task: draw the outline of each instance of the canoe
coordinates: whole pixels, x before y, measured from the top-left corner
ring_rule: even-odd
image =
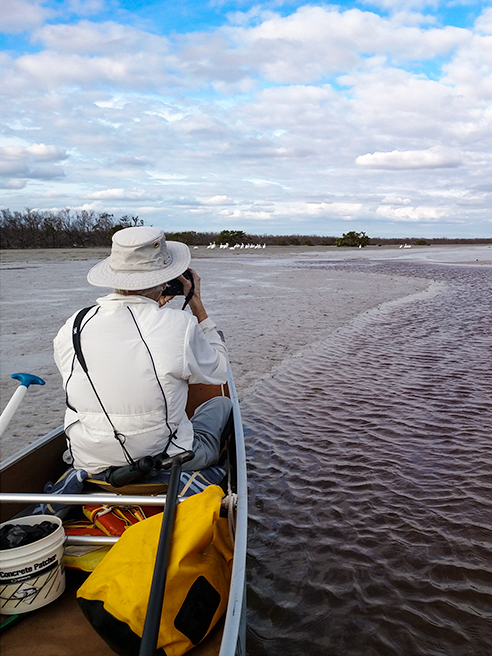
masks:
[[[195,408],[209,398],[224,394],[232,398],[234,426],[228,450],[230,472],[228,497],[233,499],[231,515],[234,537],[232,574],[226,612],[204,640],[186,653],[192,656],[242,656],[246,654],[245,643],[245,573],[247,526],[247,487],[244,437],[238,399],[230,366],[227,384],[223,386],[203,385],[190,385],[187,412],[190,417]],[[41,656],[71,656],[79,651],[86,656],[110,656],[114,653],[95,631],[83,615],[76,601],[76,592],[88,574],[84,572],[66,569],[66,590],[60,597],[42,608],[16,616],[2,615],[2,624],[9,624],[8,628],[2,631],[2,656],[24,656],[31,653]],[[46,481],[56,481],[66,468],[61,457],[67,445],[63,427],[59,427],[0,464],[0,481],[1,523],[7,521],[32,504],[54,502],[54,497],[42,493]],[[136,493],[134,484],[130,492],[116,496],[120,504],[163,505],[165,495],[141,496]],[[81,498],[91,498],[81,494],[64,497],[64,502],[81,504]],[[111,495],[111,499],[105,503],[115,503],[113,493],[101,490],[98,499]],[[65,544],[69,545],[74,538],[68,537]],[[55,498],[60,503],[61,494]]]

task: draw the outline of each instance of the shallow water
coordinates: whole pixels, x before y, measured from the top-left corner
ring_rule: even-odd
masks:
[[[364,314],[300,357],[290,360],[242,406],[248,449],[250,500],[248,560],[248,653],[252,656],[295,654],[342,656],[490,656],[492,652],[492,562],[491,271],[487,268],[364,262],[349,265],[372,271],[425,277],[434,281],[428,292],[386,304]],[[316,267],[341,266],[317,261]]]

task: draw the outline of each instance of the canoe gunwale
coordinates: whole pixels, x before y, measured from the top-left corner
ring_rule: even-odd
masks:
[[[232,575],[229,597],[219,656],[242,656],[246,654],[245,638],[246,618],[246,560],[248,511],[246,458],[243,427],[240,413],[239,402],[230,364],[228,364],[228,380],[229,392],[233,407],[233,414],[235,431],[237,488],[236,526]]]
[[[0,474],[27,456],[33,453],[50,442],[59,438],[64,434],[64,427],[63,425],[38,438],[33,442],[19,451],[0,462]]]

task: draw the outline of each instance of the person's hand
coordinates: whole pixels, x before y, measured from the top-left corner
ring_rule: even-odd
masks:
[[[196,295],[200,298],[200,285],[201,279],[194,269],[189,268],[188,270],[191,274],[193,278],[194,286],[194,296]],[[183,285],[184,295],[186,298],[191,289],[191,281],[182,275],[177,278]]]
[[[208,316],[201,300],[200,292],[201,286],[201,280],[196,271],[190,268],[189,270],[193,277],[194,285],[194,292],[192,297],[189,302],[189,306],[192,312],[197,319],[199,323],[204,320]],[[191,282],[181,275],[178,280],[182,281],[185,298],[191,290]]]
[[[182,275],[176,278],[181,282],[183,286],[184,296],[187,296],[191,289],[191,281]],[[159,306],[162,307],[176,297],[172,295],[164,295],[165,289],[164,287],[164,291],[158,300]],[[194,282],[195,286],[195,290],[194,294],[196,294],[198,288],[198,294],[199,296],[200,284],[200,278],[193,269],[189,269],[193,277]]]

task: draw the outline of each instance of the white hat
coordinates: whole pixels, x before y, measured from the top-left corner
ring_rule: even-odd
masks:
[[[143,226],[126,228],[116,232],[113,236],[112,243],[111,255],[91,268],[87,276],[88,283],[98,287],[105,287],[122,290],[141,290],[150,288],[171,280],[182,274],[189,266],[191,259],[190,250],[186,244],[179,242],[166,242],[165,235],[159,228]]]

